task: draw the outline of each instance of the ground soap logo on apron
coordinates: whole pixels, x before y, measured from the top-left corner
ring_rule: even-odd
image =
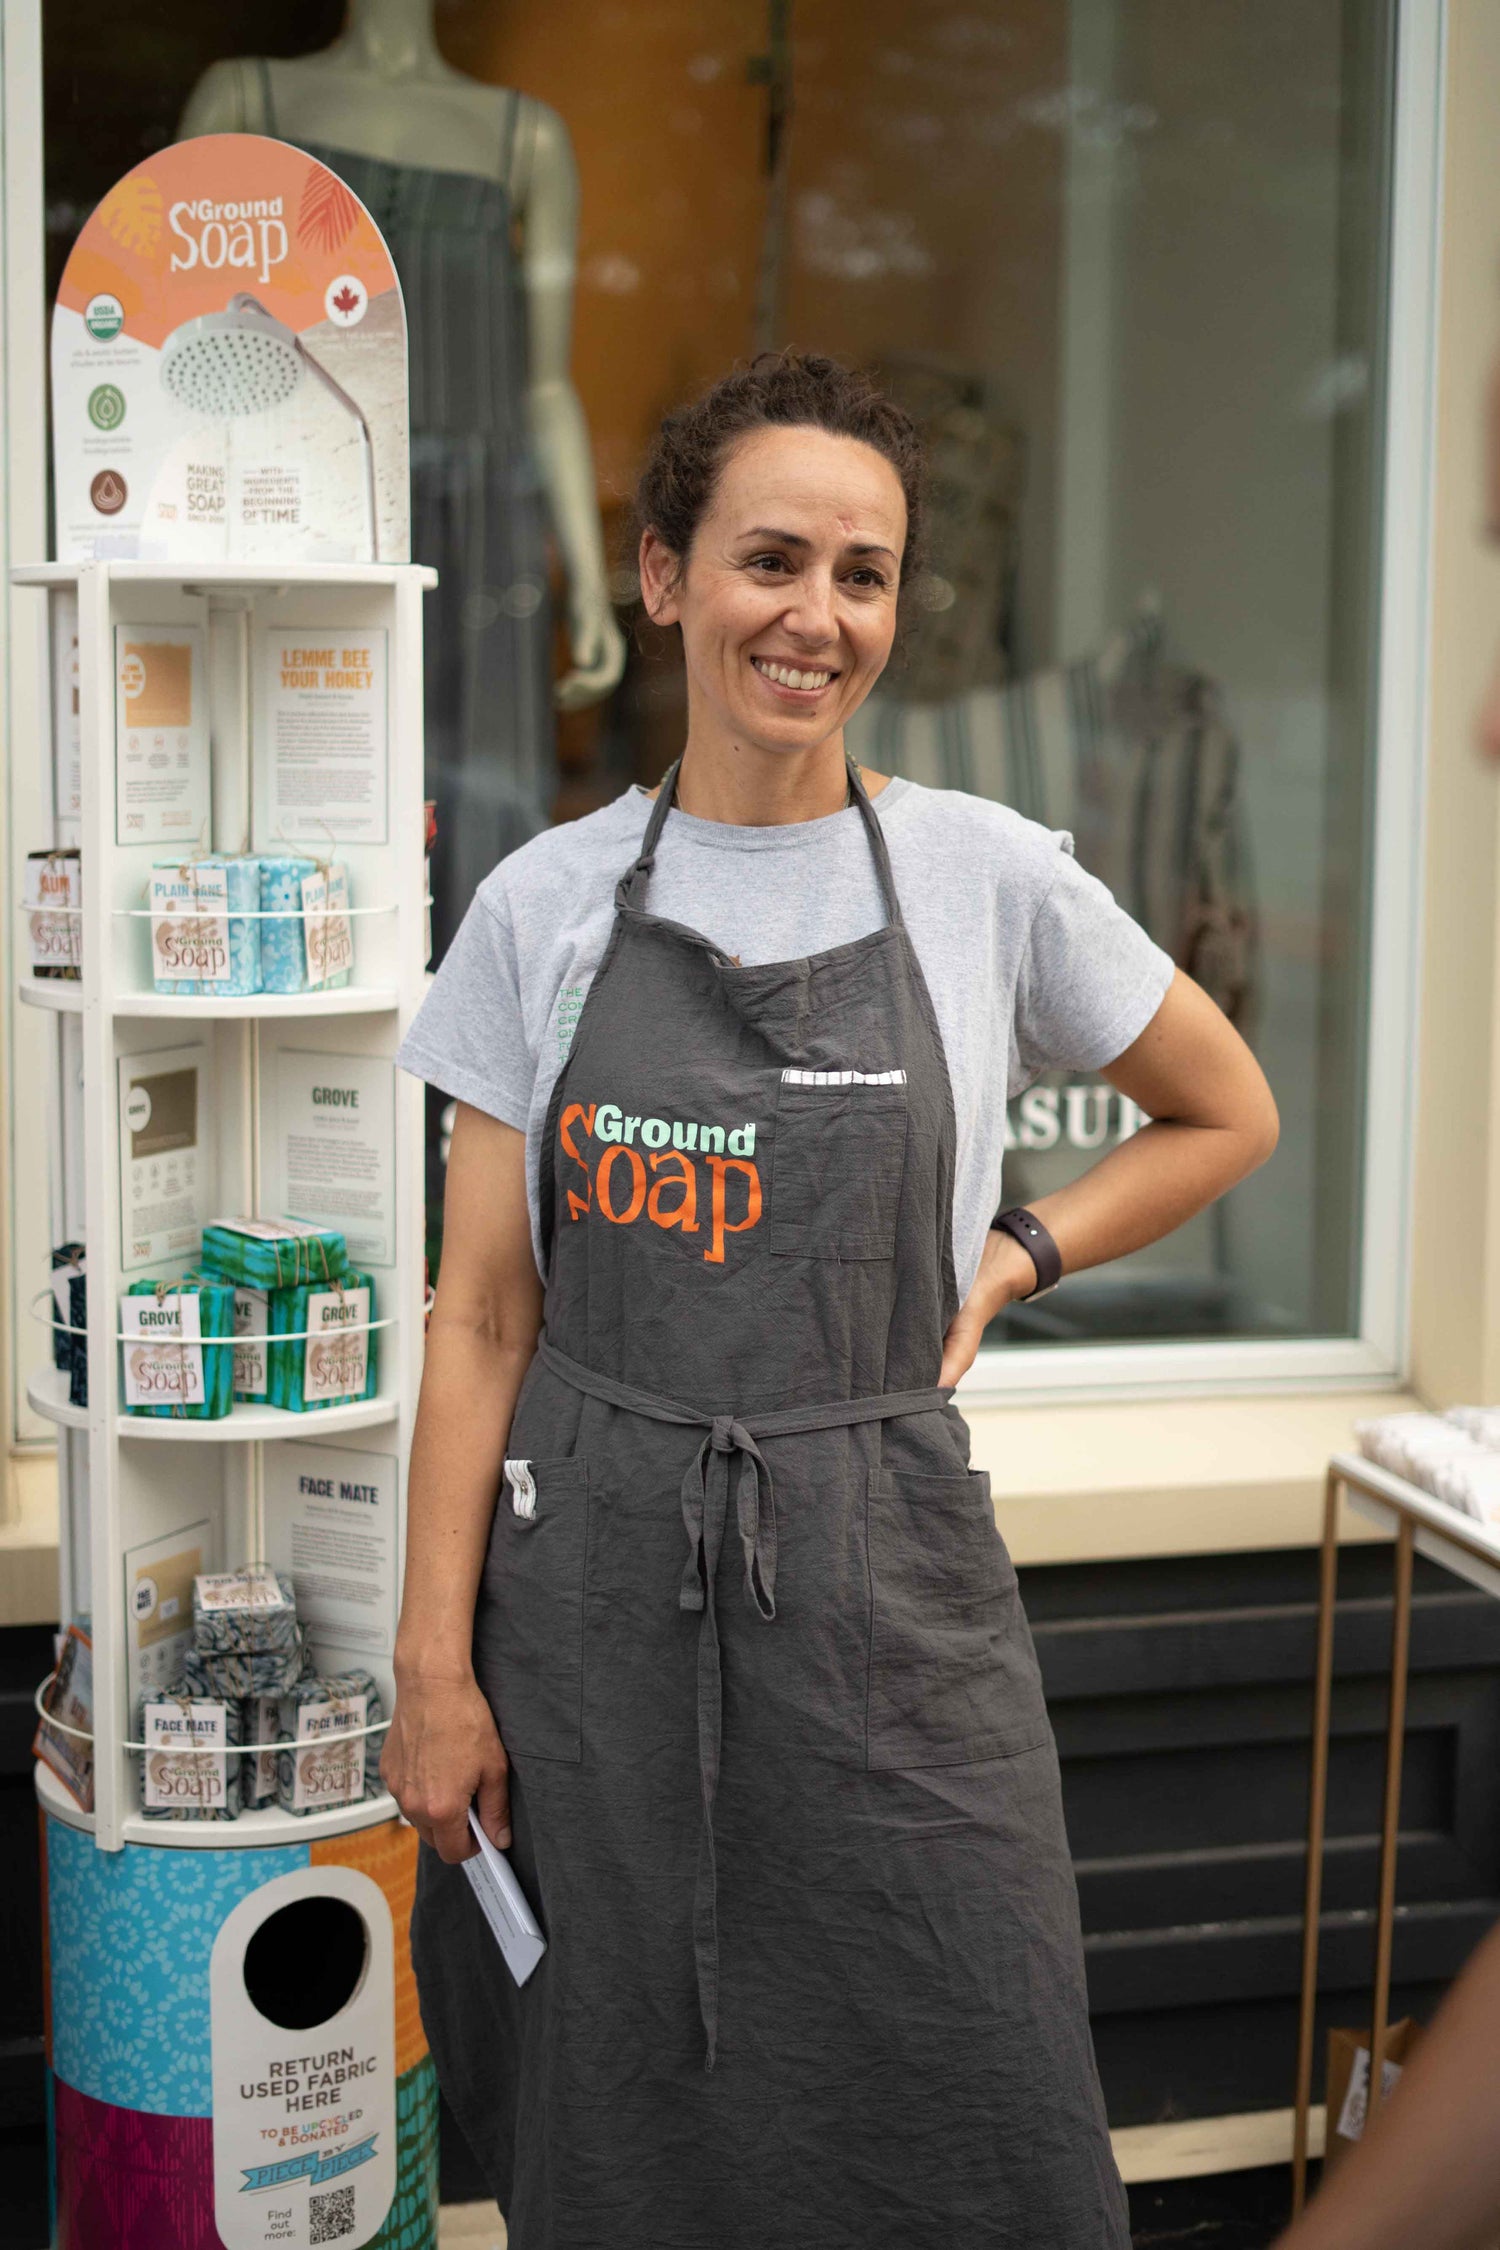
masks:
[[[569,1217],[576,1222],[596,1208],[610,1224],[648,1224],[689,1235],[705,1234],[704,1262],[724,1263],[727,1237],[752,1230],[761,1220],[764,1199],[760,1174],[754,1156],[756,1125],[750,1121],[736,1126],[627,1114],[613,1103],[566,1105],[558,1123],[562,1159],[583,1176],[565,1189]]]

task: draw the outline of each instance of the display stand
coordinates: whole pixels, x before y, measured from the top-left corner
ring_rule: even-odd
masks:
[[[1464,1515],[1443,1500],[1359,1454],[1335,1454],[1330,1461],[1325,1482],[1316,1660],[1293,2154],[1293,2216],[1303,2209],[1309,2161],[1321,1900],[1329,1757],[1340,1506],[1345,1499],[1355,1513],[1393,1534],[1393,1606],[1384,1787],[1373,1962],[1370,2063],[1372,2088],[1381,2085],[1376,2060],[1387,2052],[1414,1560],[1419,1553],[1493,1598],[1500,1598],[1500,1531]]]
[[[47,1864],[60,2245],[146,2241],[113,2207],[172,2187],[156,2240],[195,2245],[326,2240],[308,2202],[338,2155],[352,2178],[389,2180],[388,2216],[349,2242],[423,2246],[435,2240],[435,2085],[405,1955],[416,1842],[386,1794],[300,1816],[271,1805],[221,1822],[146,1817],[131,1687],[133,1554],[204,1524],[202,1570],[288,1560],[283,1445],[335,1448],[383,1494],[386,1571],[365,1627],[309,1626],[320,1672],[360,1664],[376,1677],[389,1719],[408,1458],[422,1356],[424,1301],[423,1094],[392,1062],[425,988],[421,600],[435,573],[413,565],[198,566],[104,562],[18,568],[13,581],[45,592],[52,642],[59,605],[77,601],[81,803],[77,835],[32,841],[82,845],[81,981],[19,977],[20,999],[57,1017],[52,1117],[54,1239],[86,1243],[88,1407],[71,1407],[41,1324],[27,1396],[60,1430],[62,1616],[90,1613],[93,1651],[94,1809],[85,1814],[45,1766],[37,1766]],[[388,1067],[393,1195],[381,1258],[363,1258],[377,1283],[378,1394],[309,1413],[238,1403],[223,1420],[148,1419],[122,1411],[120,1298],[137,1274],[123,1247],[121,1062],[192,1046],[207,1050],[197,1148],[207,1214],[277,1218],[286,1208],[287,1125],[277,1100],[284,1055],[307,1055]],[[117,628],[200,627],[206,662],[213,814],[198,851],[334,850],[349,869],[354,965],[343,989],[221,997],[154,990],[146,890],[161,843],[120,842],[116,756]],[[275,628],[334,639],[384,634],[387,682],[385,801],[371,837],[289,846],[272,825],[265,757],[255,754],[256,651]],[[336,1925],[345,1905],[364,1921],[366,1954],[345,2012],[318,2025],[295,1998],[246,2007],[247,1949],[274,1912],[299,1907],[304,1934]],[[292,2058],[361,2041],[375,2057],[355,2142],[320,2146],[293,2121],[281,2129],[232,2093],[231,2080],[278,2070],[277,2038]],[[293,2214],[267,2235],[267,2198],[246,2188],[257,2159],[282,2165],[277,2201]],[[198,1264],[196,1248],[149,1266],[171,1280]],[[96,1985],[127,1960],[137,1973],[115,1982],[109,2012]],[[344,2097],[331,2098],[302,2108],[328,2123]]]

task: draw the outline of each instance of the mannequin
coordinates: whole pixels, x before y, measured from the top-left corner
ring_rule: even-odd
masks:
[[[436,47],[432,0],[350,0],[345,32],[325,51],[292,60],[230,59],[212,65],[193,90],[181,119],[181,136],[240,131],[269,133],[326,160],[364,200],[387,235],[407,299],[412,371],[413,557],[437,564],[443,583],[428,605],[428,738],[439,806],[437,939],[440,951],[492,861],[546,823],[556,782],[549,703],[572,711],[606,696],[622,674],[625,646],[610,603],[589,436],[568,370],[578,211],[577,171],[564,121],[541,101],[471,79],[445,62]],[[544,555],[548,519],[565,569],[571,668],[552,687]]]

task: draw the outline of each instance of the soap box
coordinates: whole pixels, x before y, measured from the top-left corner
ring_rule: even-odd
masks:
[[[331,1286],[310,1285],[272,1292],[270,1307],[271,1329],[270,1403],[299,1413],[375,1396],[377,1385],[376,1335],[369,1324],[375,1319],[375,1287],[370,1274],[352,1271]]]
[[[261,991],[260,861],[254,857],[209,855],[199,860],[155,862],[149,886],[153,979],[157,992],[203,996],[247,996]]]
[[[80,981],[82,960],[82,901],[81,854],[75,846],[27,853],[24,902],[27,912],[28,954],[31,973],[40,979]]]
[[[260,867],[264,990],[296,994],[307,990],[340,988],[349,982],[353,958],[351,925],[348,916],[350,890],[347,869],[340,861],[323,864],[301,855],[262,856]]]
[[[221,1821],[235,1818],[239,1809],[241,1760],[235,1752],[243,1739],[243,1715],[238,1701],[195,1697],[178,1681],[165,1690],[144,1694],[138,1705],[138,1739],[147,1746],[142,1755],[142,1811],[147,1817]]]
[[[241,1809],[250,1810],[278,1803],[278,1746],[280,1738],[281,1691],[250,1694],[241,1700],[244,1744],[267,1746],[246,1749],[241,1766]],[[311,1651],[304,1646],[298,1678],[311,1678],[317,1670]]]
[[[382,1701],[374,1678],[364,1668],[353,1668],[344,1674],[306,1679],[280,1701],[279,1730],[283,1746],[278,1756],[278,1800],[283,1810],[301,1815],[331,1806],[353,1803],[378,1791],[382,1735],[375,1734],[339,1739],[383,1719]]]
[[[232,1403],[233,1290],[226,1284],[194,1275],[172,1282],[138,1280],[120,1304],[124,1410],[129,1414],[215,1420],[229,1414]]]
[[[288,1576],[259,1563],[234,1572],[196,1575],[193,1584],[193,1643],[200,1652],[253,1654],[286,1652],[301,1646],[292,1581]]]
[[[242,1217],[213,1222],[203,1231],[201,1256],[204,1266],[215,1276],[258,1289],[287,1288],[303,1282],[325,1283],[347,1271],[348,1259],[345,1238],[339,1231],[289,1219],[269,1221]]]

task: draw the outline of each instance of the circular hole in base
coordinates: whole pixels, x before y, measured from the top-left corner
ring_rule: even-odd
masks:
[[[358,1988],[369,1953],[368,1933],[362,1915],[344,1899],[326,1895],[295,1900],[274,1912],[259,1926],[246,1949],[243,1972],[248,1997],[261,2015],[282,2028],[302,2031],[328,2021],[344,2007]]]

